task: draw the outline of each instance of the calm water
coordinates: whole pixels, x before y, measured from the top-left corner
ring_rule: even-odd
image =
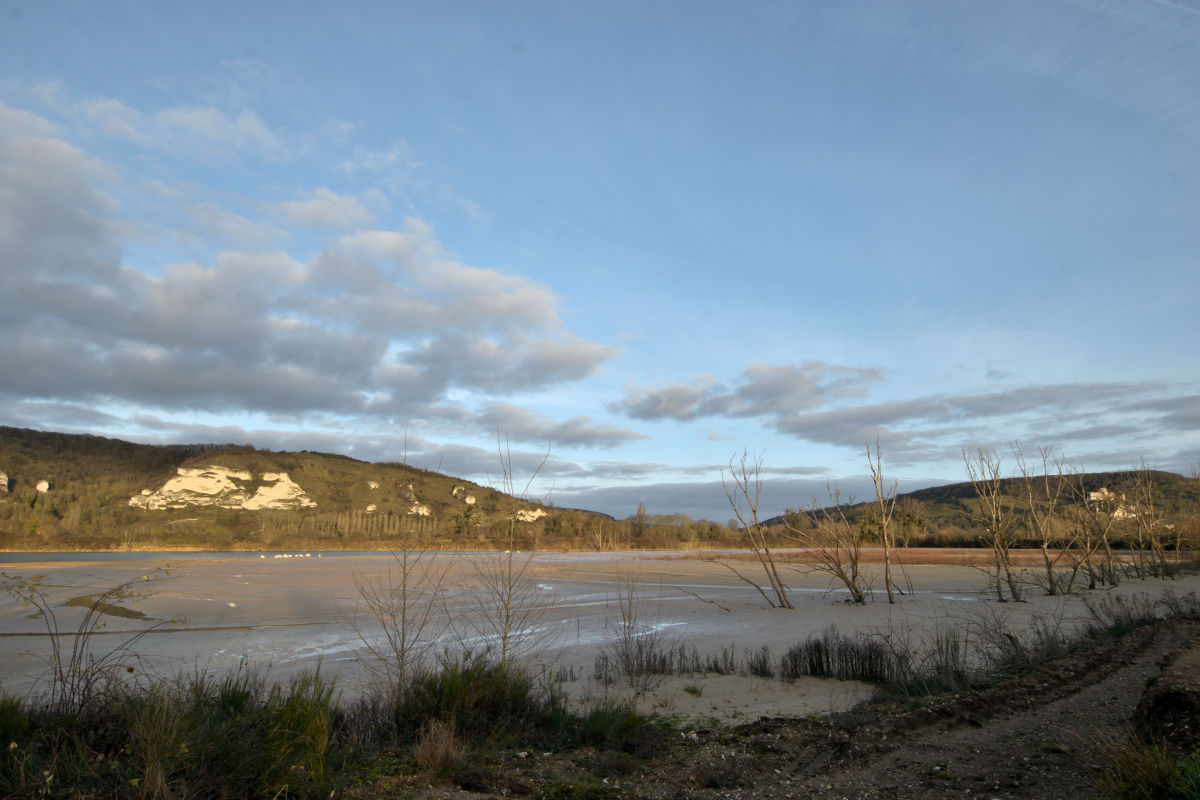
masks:
[[[287,551],[182,551],[94,552],[0,552],[0,567],[9,564],[43,563],[162,562],[193,560],[259,560],[310,555],[314,558],[348,558],[381,557],[390,554],[385,550],[353,551]],[[562,558],[574,561],[593,561],[636,560],[644,558],[660,558],[667,555],[682,555],[679,551],[578,552],[566,553],[550,551],[538,553],[539,560]],[[496,551],[447,551],[436,553],[442,556],[456,555],[475,556]],[[738,550],[705,550],[706,555],[719,555],[725,553],[745,552]]]

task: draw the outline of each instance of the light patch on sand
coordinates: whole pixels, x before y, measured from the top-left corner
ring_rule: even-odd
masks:
[[[250,472],[212,465],[202,468],[177,468],[178,476],[169,480],[156,492],[145,490],[130,499],[129,506],[150,510],[180,509],[190,506],[216,506],[221,508],[250,510],[307,508],[317,506],[286,473],[261,473],[263,483],[251,496],[234,481],[248,482],[253,479]]]
[[[738,724],[762,717],[803,717],[847,710],[872,695],[872,687],[864,682],[802,677],[791,683],[742,675],[709,675],[666,677],[648,690],[637,691],[621,683],[607,685],[590,679],[559,685],[573,702],[585,705],[599,697],[615,698],[634,703],[640,712],[677,716],[692,721],[710,720],[723,724]]]

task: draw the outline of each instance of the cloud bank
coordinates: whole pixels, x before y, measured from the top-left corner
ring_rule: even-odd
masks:
[[[881,370],[836,366],[810,360],[799,365],[753,364],[728,385],[706,375],[687,383],[627,387],[625,397],[609,405],[611,410],[637,420],[690,422],[701,418],[754,419],[768,429],[806,442],[860,449],[868,442],[884,444],[896,463],[906,465],[922,461],[954,461],[965,444],[991,446],[1022,437],[1064,445],[1103,439],[1128,442],[1130,449],[1125,454],[1107,453],[1104,457],[1137,461],[1137,448],[1171,432],[1200,431],[1200,396],[1186,392],[1188,387],[1157,382],[1089,382],[1016,386],[978,393],[946,394],[877,402],[854,402],[882,379]],[[1008,431],[997,442],[996,429]]]
[[[558,298],[545,286],[511,274],[465,265],[444,251],[427,225],[411,219],[399,230],[356,229],[328,239],[313,256],[300,260],[283,251],[226,250],[206,263],[169,263],[152,271],[125,264],[116,202],[100,189],[108,169],[65,141],[49,122],[0,105],[0,341],[0,396],[80,405],[117,404],[173,411],[252,412],[311,421],[354,418],[401,426],[418,419],[476,430],[503,428],[520,441],[554,438],[559,445],[610,446],[642,436],[630,430],[592,424],[584,415],[560,422],[503,400],[508,396],[538,391],[591,376],[617,351],[571,333],[557,314]],[[321,189],[307,200],[276,204],[275,211],[290,223],[315,228],[361,227],[374,219],[355,199]]]

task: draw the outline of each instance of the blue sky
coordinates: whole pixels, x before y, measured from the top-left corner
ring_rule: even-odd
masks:
[[[99,433],[143,441],[248,441],[265,448],[334,450],[370,460],[403,458],[465,477],[496,480],[496,431],[508,436],[519,475],[550,454],[534,493],[624,516],[644,499],[651,511],[727,519],[718,471],[735,451],[765,452],[768,510],[805,502],[830,477],[854,483],[865,471],[863,444],[877,440],[901,489],[962,478],[962,447],[1049,446],[1090,470],[1146,462],[1181,471],[1200,461],[1196,303],[1200,298],[1200,2],[1174,2],[520,3],[0,3],[0,424]]]

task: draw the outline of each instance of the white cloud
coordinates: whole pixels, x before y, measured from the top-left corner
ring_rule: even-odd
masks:
[[[290,224],[309,229],[338,229],[361,228],[375,223],[375,216],[353,196],[338,194],[326,188],[318,188],[307,200],[276,202],[268,205],[268,209],[280,218]]]
[[[283,251],[226,250],[203,263],[166,264],[152,273],[124,264],[114,202],[95,186],[102,169],[36,117],[0,107],[0,229],[0,396],[9,398],[72,403],[120,403],[145,408],[249,411],[302,417],[339,416],[384,423],[425,420],[478,430],[511,423],[515,436],[538,440],[549,434],[565,444],[612,445],[639,435],[580,417],[557,422],[499,400],[591,376],[617,350],[573,335],[558,315],[558,299],[549,288],[522,277],[464,264],[446,254],[427,225],[413,220],[397,231],[366,230],[337,237],[312,257],[300,260]],[[211,227],[232,227],[231,236],[254,234],[254,223],[218,208],[192,208]],[[357,212],[336,195],[316,193],[318,204],[291,209],[316,219],[332,207],[350,221]]]
[[[188,234],[208,244],[219,243],[232,246],[260,249],[283,240],[287,234],[279,228],[253,220],[229,211],[213,203],[187,203],[182,207],[188,222]]]
[[[441,211],[458,213],[477,223],[484,223],[488,217],[482,207],[470,198],[463,195],[452,185],[438,176],[433,168],[418,158],[413,150],[405,141],[401,140],[390,149],[377,151],[359,148],[355,150],[351,157],[342,161],[341,169],[351,175],[373,174],[378,184],[393,194],[426,204]]]
[[[69,119],[85,124],[90,132],[99,132],[131,142],[152,151],[208,156],[216,156],[245,153],[276,160],[284,160],[292,155],[291,148],[251,109],[228,112],[214,106],[183,106],[144,113],[113,98],[99,97],[76,101],[67,97],[56,83],[41,83],[30,88],[29,92],[43,104]]]

